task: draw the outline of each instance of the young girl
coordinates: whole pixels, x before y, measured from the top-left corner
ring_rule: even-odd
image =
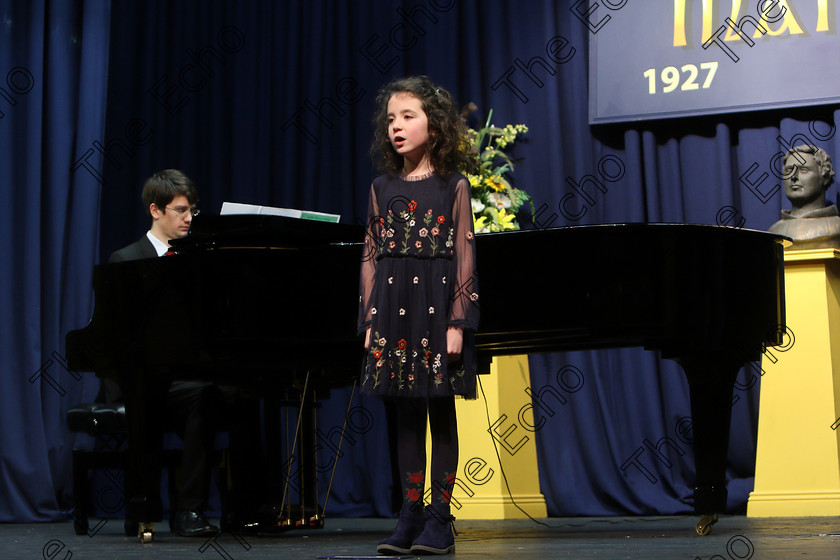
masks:
[[[398,460],[404,500],[395,533],[378,545],[379,554],[447,554],[455,549],[449,504],[458,464],[458,445],[454,395],[476,398],[476,379],[474,335],[479,316],[472,213],[468,180],[456,170],[471,156],[465,147],[464,130],[450,94],[424,77],[412,77],[389,83],[379,93],[372,152],[379,155],[382,174],[371,186],[365,257],[362,263],[359,332],[365,334],[365,347],[368,351],[361,381],[362,392],[397,400]],[[425,434],[427,416],[432,438],[430,483],[432,504],[423,510],[426,456]]]

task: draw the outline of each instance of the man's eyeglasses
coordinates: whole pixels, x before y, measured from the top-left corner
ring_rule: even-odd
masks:
[[[194,207],[186,207],[182,206],[176,207],[168,207],[168,206],[164,208],[174,211],[180,218],[189,211],[193,217],[199,215],[200,210]]]

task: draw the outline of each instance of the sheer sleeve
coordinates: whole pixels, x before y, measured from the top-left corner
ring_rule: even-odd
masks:
[[[358,334],[363,334],[371,324],[371,297],[377,262],[379,231],[378,206],[373,184],[370,189],[368,215],[365,231],[365,237],[363,245],[360,279],[359,313],[358,320]]]
[[[475,242],[469,184],[466,179],[462,178],[456,183],[452,217],[455,230],[454,255],[455,281],[452,296],[452,304],[448,320],[448,325],[476,331],[478,327],[479,317],[478,282],[476,267]]]

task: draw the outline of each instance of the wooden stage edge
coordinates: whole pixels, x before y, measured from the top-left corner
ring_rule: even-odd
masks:
[[[552,558],[616,560],[625,558],[683,560],[718,558],[731,559],[789,560],[794,557],[815,560],[837,560],[840,549],[840,517],[776,518],[748,518],[744,516],[722,516],[710,535],[700,537],[694,532],[695,515],[659,517],[542,518],[535,521],[524,519],[456,521],[456,552],[449,558],[466,559],[509,558],[525,559]],[[177,537],[169,532],[166,523],[159,524],[154,543],[143,545],[136,539],[122,536],[122,520],[107,520],[93,536],[74,535],[72,522],[32,524],[0,524],[0,556],[4,559],[36,559],[59,560],[72,557],[89,560],[108,559],[199,559],[203,560],[311,559],[329,556],[376,556],[376,544],[391,533],[395,523],[394,519],[358,519],[328,518],[324,529],[290,532],[271,538],[223,534],[213,539],[190,539]],[[91,519],[91,528],[96,527],[98,520]]]

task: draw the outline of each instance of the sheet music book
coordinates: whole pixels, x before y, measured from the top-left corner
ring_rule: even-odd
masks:
[[[313,220],[334,223],[338,223],[340,219],[340,215],[293,209],[271,207],[240,203],[224,202],[220,212],[221,215],[237,214],[250,214],[273,215],[288,217],[292,218]]]

